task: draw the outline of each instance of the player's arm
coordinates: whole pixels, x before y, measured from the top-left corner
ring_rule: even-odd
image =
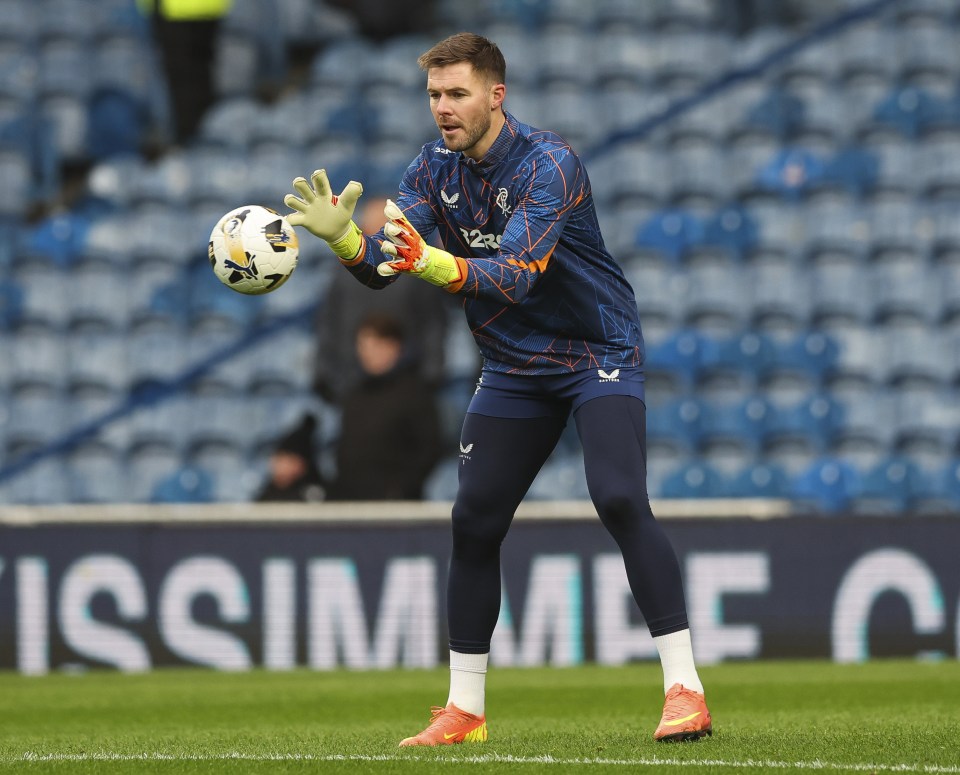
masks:
[[[388,206],[385,212],[388,222],[384,232],[390,241],[381,247],[389,260],[378,267],[380,274],[409,273],[463,295],[494,300],[503,303],[516,303],[525,298],[547,267],[570,213],[582,201],[587,189],[581,165],[573,154],[559,149],[555,152],[545,153],[532,162],[528,171],[526,189],[508,223],[497,253],[488,257],[481,256],[459,257],[425,244],[409,221],[396,217],[397,213]]]

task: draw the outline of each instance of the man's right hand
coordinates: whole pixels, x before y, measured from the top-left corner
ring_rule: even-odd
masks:
[[[341,259],[352,260],[358,255],[362,246],[362,233],[352,219],[357,202],[363,191],[362,185],[356,181],[350,181],[339,196],[332,194],[330,184],[325,170],[321,169],[313,173],[310,182],[300,176],[293,181],[293,186],[299,196],[290,193],[284,197],[284,204],[296,212],[286,216],[292,226],[302,226],[317,237],[324,239]]]

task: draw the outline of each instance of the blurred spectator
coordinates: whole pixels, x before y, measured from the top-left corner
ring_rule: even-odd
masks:
[[[138,0],[141,10],[150,17],[154,38],[159,48],[164,72],[170,95],[175,143],[182,144],[192,137],[204,113],[214,100],[214,67],[217,37],[222,19],[230,10],[233,0]]]
[[[357,330],[355,341],[356,353],[363,375],[362,379],[349,390],[342,403],[341,430],[336,453],[337,476],[330,489],[329,500],[412,500],[421,499],[424,481],[440,457],[441,443],[439,416],[434,390],[423,380],[405,354],[403,327],[398,319],[379,313],[374,313],[365,318]]]
[[[326,492],[317,466],[314,445],[314,437],[317,421],[313,414],[306,414],[299,425],[279,440],[269,460],[270,473],[269,478],[255,498],[259,502],[277,501],[300,502],[311,502],[323,500]]]
[[[402,322],[407,346],[405,356],[430,388],[436,388],[445,376],[445,348],[450,312],[457,303],[452,295],[437,294],[428,283],[396,283],[387,294],[372,290],[357,282],[348,272],[336,267],[324,301],[320,306],[317,319],[317,349],[314,364],[314,390],[326,401],[339,404],[348,390],[358,382],[362,375],[356,356],[355,342],[343,333],[356,331],[361,321],[370,313],[382,313]],[[377,234],[385,222],[383,211],[386,199],[381,197],[362,201],[356,222],[366,234]]]

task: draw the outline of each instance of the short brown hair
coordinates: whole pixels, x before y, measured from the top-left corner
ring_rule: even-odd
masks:
[[[485,37],[470,32],[462,32],[453,35],[438,43],[419,57],[417,61],[420,68],[425,71],[435,67],[442,67],[466,62],[470,64],[476,73],[487,78],[492,84],[505,83],[506,75],[506,65],[503,55],[497,45]]]

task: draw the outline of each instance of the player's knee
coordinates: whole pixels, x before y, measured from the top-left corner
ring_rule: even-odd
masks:
[[[627,530],[648,515],[652,514],[646,494],[619,490],[609,490],[594,496],[593,501],[601,520],[607,529],[614,535]]]
[[[458,500],[453,509],[452,516],[453,552],[460,557],[467,555],[482,556],[497,553],[509,526],[509,516],[505,519],[495,511],[476,507],[469,503],[464,503]]]

